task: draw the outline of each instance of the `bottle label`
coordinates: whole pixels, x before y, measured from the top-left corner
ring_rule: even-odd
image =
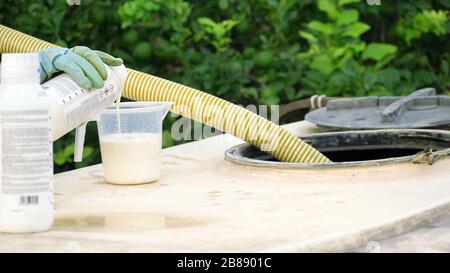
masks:
[[[67,74],[63,74],[59,76],[58,75],[57,80],[52,80],[48,81],[41,86],[47,94],[53,98],[60,104],[64,104],[68,103],[75,98],[89,91],[79,87]]]
[[[116,93],[114,85],[105,81],[105,87],[95,92],[91,91],[88,95],[84,96],[78,100],[75,101],[71,104],[64,108],[64,115],[66,118],[66,131],[70,130],[80,125],[90,119],[96,114],[113,103],[115,99],[114,93]]]
[[[0,111],[0,137],[1,161],[0,165],[1,185],[1,202],[0,206],[2,211],[6,209],[11,212],[20,212],[29,207],[36,207],[53,205],[52,195],[52,177],[53,173],[52,150],[51,134],[49,126],[49,111],[45,109],[40,110],[4,110]]]
[[[43,84],[42,86],[47,95],[51,97],[59,104],[64,105],[63,110],[65,127],[63,129],[65,133],[79,126],[90,119],[91,119],[102,110],[112,104],[116,98],[116,95],[119,87],[115,86],[111,73],[108,68],[108,79],[104,82],[104,86],[100,89],[88,90],[83,89],[79,86],[67,75],[63,74]]]

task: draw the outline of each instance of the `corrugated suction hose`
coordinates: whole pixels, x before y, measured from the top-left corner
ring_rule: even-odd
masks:
[[[308,163],[332,163],[329,159],[312,147],[291,133],[272,122],[246,109],[201,91],[173,82],[128,68],[128,74],[125,84],[123,96],[134,100],[155,101],[170,101],[175,103],[171,111],[238,137],[270,154],[279,160],[285,162]],[[35,52],[47,48],[57,47],[57,46],[39,39],[4,26],[0,24],[0,53]]]

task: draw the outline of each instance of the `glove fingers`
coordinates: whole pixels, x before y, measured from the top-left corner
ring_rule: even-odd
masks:
[[[68,51],[67,56],[71,56],[70,57],[83,71],[86,76],[91,82],[93,87],[97,89],[103,87],[104,83],[104,82],[101,76],[94,66],[88,61],[79,55],[70,51]]]
[[[123,64],[123,60],[121,58],[117,58],[110,55],[104,52],[95,50],[96,55],[106,64],[109,66],[119,66]]]
[[[77,46],[73,48],[72,47],[72,51],[85,59],[95,68],[102,78],[104,80],[106,80],[108,76],[107,71],[100,57],[92,50],[87,47],[81,46]]]
[[[88,89],[92,87],[92,83],[91,82],[86,76],[81,68],[75,63],[66,55],[62,55],[58,57],[53,61],[53,63],[54,67],[60,71],[62,71],[66,73],[81,87],[85,89]]]

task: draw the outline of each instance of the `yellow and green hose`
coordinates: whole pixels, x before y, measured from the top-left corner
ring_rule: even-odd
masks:
[[[265,151],[281,161],[285,162],[308,163],[332,163],[329,159],[312,147],[291,133],[272,122],[246,109],[219,98],[198,90],[164,79],[128,68],[128,74],[125,84],[123,96],[130,99],[146,101],[169,101],[174,103],[171,111],[233,135]],[[36,52],[40,50],[58,46],[4,26],[0,24],[0,53],[29,52]]]

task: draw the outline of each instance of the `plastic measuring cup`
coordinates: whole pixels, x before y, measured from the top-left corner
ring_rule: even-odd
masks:
[[[161,168],[162,122],[172,104],[167,102],[121,102],[118,112],[115,104],[107,108],[99,114],[97,122],[104,175],[107,182],[114,184],[139,184],[153,182],[160,178]]]

